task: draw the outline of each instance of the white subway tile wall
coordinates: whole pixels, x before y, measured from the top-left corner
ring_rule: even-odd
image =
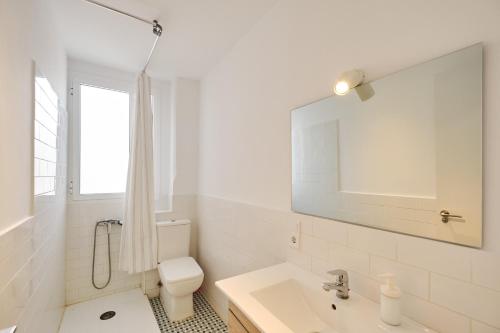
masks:
[[[37,75],[34,82],[35,88],[35,98],[34,131],[33,135],[34,139],[34,165],[33,169],[34,175],[34,193],[36,196],[43,195],[55,195],[56,183],[57,149],[58,124],[59,122],[58,98],[56,93],[51,86],[47,78]]]
[[[475,252],[468,248],[440,242],[401,235],[398,239],[398,261],[408,264],[413,265],[427,269],[427,270],[465,281],[471,281],[471,254]]]
[[[432,302],[486,323],[500,328],[500,293],[490,289],[485,288],[436,274],[432,272],[431,277],[431,289],[430,298]]]
[[[478,285],[500,291],[500,262],[498,256],[487,253],[480,251],[472,251],[472,282]]]
[[[76,303],[114,293],[141,287],[142,281],[142,274],[131,274],[118,270],[118,262],[121,227],[113,224],[110,237],[112,277],[110,283],[106,288],[99,290],[94,288],[91,281],[92,273],[92,257],[94,237],[94,228],[97,221],[105,219],[121,219],[123,211],[123,201],[119,199],[110,199],[108,200],[92,200],[68,201],[67,209],[66,262],[66,301],[67,305]],[[188,218],[193,221],[192,242],[192,254],[195,255],[196,241],[196,226],[194,213],[195,201],[195,196],[175,196],[173,203],[174,211],[158,214],[157,219],[161,220],[183,218]],[[105,228],[101,227],[97,231],[95,277],[97,286],[101,286],[106,282],[108,274],[107,237]],[[158,282],[159,277],[156,269],[146,273],[146,287],[148,295],[152,297],[159,294]]]
[[[500,333],[500,256],[480,250],[397,234],[289,212],[278,211],[208,196],[199,196],[197,215],[199,232],[198,257],[206,276],[202,289],[206,297],[224,319],[227,315],[227,301],[214,285],[217,280],[275,264],[286,260],[326,278],[325,271],[337,268],[349,269],[352,290],[378,303],[380,282],[376,275],[385,272],[394,272],[403,291],[402,305],[404,314],[439,332],[467,333],[471,332]],[[299,250],[288,247],[288,238],[297,221],[301,221],[301,243]]]
[[[466,333],[470,332],[470,319],[464,316],[445,308],[434,304],[429,301],[428,298],[421,298],[408,294],[404,294],[402,298],[402,312],[408,316],[421,323],[430,327],[439,332],[448,333],[446,332],[462,333]]]
[[[398,262],[375,256],[372,256],[370,262],[370,272],[373,278],[377,279],[377,275],[389,272],[396,274],[398,284],[402,290],[408,293],[426,299],[429,295],[429,272],[423,269],[399,263]]]
[[[64,308],[64,282],[64,203],[55,208],[48,208],[33,217],[28,218],[24,223],[0,237],[1,256],[0,261],[0,327],[18,325],[18,332],[42,332],[51,333],[57,331]]]
[[[198,261],[202,267],[205,275],[202,291],[211,304],[222,318],[227,319],[227,301],[214,285],[215,281],[246,272],[285,261],[287,256],[286,251],[290,251],[293,262],[307,269],[311,269],[311,257],[293,249],[288,249],[287,240],[291,225],[287,225],[288,214],[280,212],[252,206],[204,196],[198,196],[197,212],[198,220]]]
[[[65,202],[66,194],[64,185],[43,193],[50,193],[50,196],[35,196],[34,207],[34,215],[18,222],[13,228],[0,233],[0,328],[18,325],[18,333],[36,332],[41,333],[50,333],[57,332],[63,314],[65,302],[64,287],[65,259],[65,224],[66,206]],[[54,181],[61,184],[66,184],[67,138],[67,113],[63,108],[58,111],[57,135],[57,162]]]

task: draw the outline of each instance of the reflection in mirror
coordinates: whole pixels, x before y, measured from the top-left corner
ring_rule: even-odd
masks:
[[[345,96],[333,96],[292,111],[292,206],[294,211],[388,230],[477,247],[481,247],[482,233],[482,46],[478,44],[407,69],[361,86]]]

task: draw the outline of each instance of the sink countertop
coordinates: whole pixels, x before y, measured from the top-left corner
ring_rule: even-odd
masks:
[[[380,333],[384,332],[393,333],[432,333],[433,331],[406,317],[402,317],[402,326],[391,326],[384,323],[379,319],[379,305],[351,291],[349,300],[340,300],[335,295],[335,291],[326,292],[322,290],[323,279],[316,275],[289,263],[284,263],[215,282],[215,284],[242,313],[263,333],[309,333],[318,332],[317,328],[305,331],[293,327],[292,320],[296,323],[303,322],[295,317],[290,317],[290,322],[285,323],[286,319],[280,320],[277,313],[298,313],[307,316],[304,321],[326,323],[327,327],[320,329],[320,333]],[[275,313],[270,310],[268,300],[267,307],[263,304],[261,294],[267,290],[279,290],[274,295],[279,295],[280,288],[283,296],[273,300],[272,292],[267,298],[274,305]],[[332,312],[332,303],[336,305],[336,311]],[[285,289],[287,285],[291,286],[290,293]],[[301,287],[293,289],[294,284]],[[303,307],[294,307],[298,303]]]

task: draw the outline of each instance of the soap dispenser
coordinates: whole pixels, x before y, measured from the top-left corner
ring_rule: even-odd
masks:
[[[380,302],[380,312],[381,320],[386,323],[390,325],[397,326],[401,324],[401,318],[400,301],[401,293],[400,288],[395,285],[395,278],[394,274],[390,273],[385,273],[378,276],[386,281],[381,285],[380,290],[381,297]]]

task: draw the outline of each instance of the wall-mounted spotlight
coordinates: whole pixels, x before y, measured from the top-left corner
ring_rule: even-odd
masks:
[[[358,70],[353,70],[342,73],[335,83],[334,90],[335,95],[345,95],[352,89],[362,84],[365,76],[363,71]]]

